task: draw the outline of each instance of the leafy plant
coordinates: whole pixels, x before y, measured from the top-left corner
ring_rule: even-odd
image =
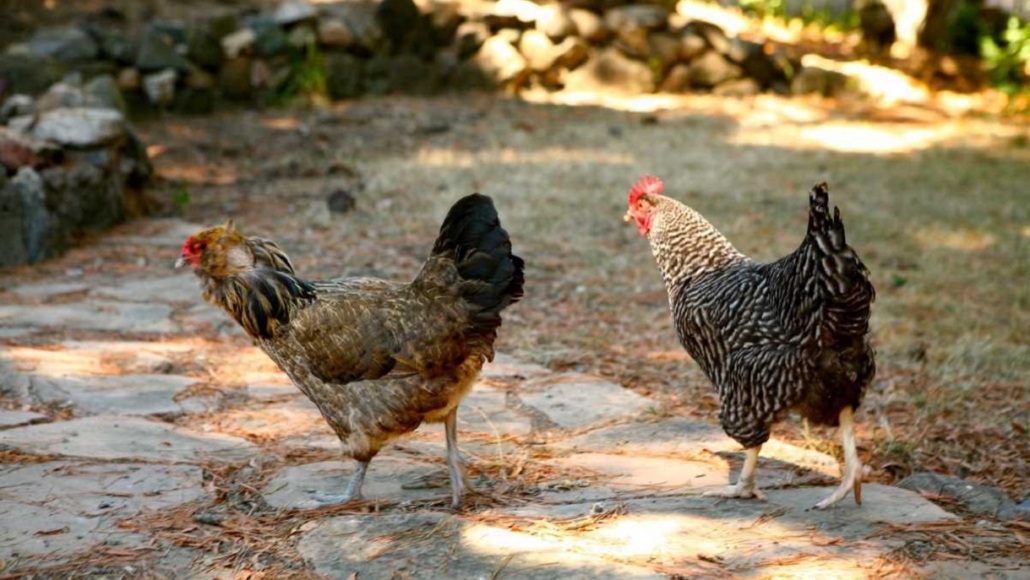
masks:
[[[309,42],[304,48],[295,50],[291,54],[291,75],[281,90],[279,97],[281,101],[287,101],[299,96],[325,96],[327,92],[325,60],[318,47],[316,42]]]
[[[181,214],[185,214],[186,211],[191,201],[191,196],[189,184],[187,181],[181,181],[172,196],[172,201]]]
[[[1027,64],[1030,59],[1030,23],[1022,24],[1016,16],[1011,16],[1008,20],[1006,29],[1001,34],[1001,44],[989,35],[981,37],[980,51],[990,75],[992,84],[1001,91],[1011,96],[1022,92],[1027,78],[1026,70]]]

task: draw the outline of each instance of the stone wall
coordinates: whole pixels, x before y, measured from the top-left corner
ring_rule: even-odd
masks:
[[[103,76],[83,85],[80,75],[71,75],[35,99],[22,94],[8,98],[0,110],[0,249],[0,266],[29,264],[58,255],[66,249],[74,236],[86,232],[104,230],[120,222],[141,205],[138,194],[153,173],[144,148],[126,123],[117,89]]]
[[[134,35],[112,24],[88,23],[38,31],[25,42],[7,47],[0,59],[0,93],[38,93],[73,69],[88,78],[110,76],[129,102],[194,113],[210,112],[222,99],[264,102],[308,88],[324,90],[330,98],[341,99],[392,92],[423,94],[448,89],[516,90],[533,85],[551,90],[613,90],[631,93],[702,91],[738,95],[770,90],[789,92],[788,70],[796,68],[765,45],[727,36],[717,25],[681,16],[663,4],[629,3],[605,0],[539,4],[526,0],[470,3],[433,0],[351,0],[328,4],[289,0],[267,13],[229,14],[191,22],[153,20]]]

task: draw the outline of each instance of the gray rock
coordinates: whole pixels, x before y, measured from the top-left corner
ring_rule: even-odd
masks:
[[[0,84],[4,85],[8,93],[33,95],[41,93],[64,76],[66,65],[54,59],[30,54],[0,54]]]
[[[730,80],[718,85],[713,89],[712,93],[717,96],[738,97],[752,96],[761,93],[761,87],[756,79],[748,78],[742,78],[738,79]]]
[[[326,55],[325,61],[326,65],[326,88],[328,96],[335,100],[355,98],[361,95],[364,91],[364,74],[365,70],[364,61],[350,54],[344,53],[331,53]]]
[[[550,69],[558,59],[559,55],[554,44],[544,32],[537,30],[527,30],[521,37],[518,48],[521,53],[525,58],[527,65],[535,72],[544,72]]]
[[[176,415],[184,413],[187,407],[177,398],[188,387],[196,383],[196,379],[171,375],[140,375],[129,374],[110,376],[85,376],[61,378],[48,378],[34,377],[32,381],[36,395],[43,402],[71,403],[80,414],[111,415]]]
[[[839,96],[847,87],[849,83],[849,77],[843,73],[815,66],[806,66],[796,73],[791,81],[790,89],[791,93],[796,95],[811,94],[817,94],[827,97]]]
[[[219,86],[223,96],[230,99],[247,99],[253,95],[253,87],[251,81],[251,70],[253,62],[250,57],[239,57],[226,60],[219,72]]]
[[[683,36],[697,35],[704,39],[708,46],[721,55],[727,55],[730,50],[730,40],[722,28],[716,25],[705,21],[697,20],[693,20],[684,27],[682,32]]]
[[[22,167],[8,185],[12,198],[17,195],[17,200],[11,199],[12,205],[20,204],[21,227],[14,228],[12,233],[21,231],[21,244],[15,243],[10,260],[23,256],[25,261],[19,263],[35,263],[54,256],[64,249],[67,240],[63,239],[46,205],[46,195],[40,175],[28,167]],[[23,248],[23,255],[16,247]]]
[[[689,61],[699,56],[707,50],[709,46],[706,40],[697,33],[688,30],[681,35],[680,40],[680,51],[679,58],[684,61]]]
[[[155,304],[130,304],[114,302],[98,301],[61,304],[35,305],[0,305],[0,322],[5,326],[44,329],[73,329],[107,331],[129,333],[163,333],[172,332],[177,328],[169,319],[171,312],[171,306]]]
[[[110,75],[100,75],[87,82],[83,89],[88,96],[91,103],[95,106],[102,108],[114,109],[119,111],[124,114],[126,111],[126,104],[118,87],[118,83],[114,77]]]
[[[537,30],[548,36],[552,41],[559,42],[563,40],[567,37],[576,33],[577,27],[577,23],[570,16],[568,9],[561,5],[556,4],[542,6],[538,14],[535,26]]]
[[[355,40],[355,36],[346,22],[342,18],[327,17],[319,19],[317,30],[317,34],[319,43],[325,46],[336,48],[347,48],[354,44]]]
[[[690,67],[685,64],[677,64],[672,67],[665,76],[658,90],[668,93],[679,93],[688,90],[690,86]]]
[[[469,57],[477,52],[490,36],[490,32],[489,28],[485,23],[479,22],[465,22],[458,27],[455,38],[456,48],[458,54],[460,58],[464,59]]]
[[[642,4],[633,4],[610,9],[604,15],[604,23],[609,30],[619,33],[632,29],[658,30],[666,27],[669,14],[669,10],[660,5]]]
[[[119,139],[125,136],[125,119],[120,111],[108,109],[80,108],[67,108],[49,111],[41,116],[33,128],[32,135],[37,138],[72,147],[96,147]]]
[[[133,43],[127,34],[112,27],[99,24],[87,26],[87,30],[99,46],[101,57],[122,64],[130,64],[134,62],[136,53]]]
[[[204,496],[200,468],[183,465],[154,465],[129,463],[101,464],[56,461],[0,467],[0,486],[4,491],[0,504],[0,509],[5,515],[5,525],[0,527],[0,557],[8,561],[35,556],[58,558],[87,549],[101,541],[114,545],[134,545],[142,543],[145,538],[118,526],[118,520],[134,517],[142,512],[172,508]]]
[[[0,247],[4,247],[4,251],[0,253],[0,266],[14,266],[29,263],[29,256],[26,246],[23,231],[23,223],[25,212],[24,206],[25,202],[19,189],[7,182],[0,187]],[[6,182],[6,171],[0,171],[0,183]]]
[[[420,22],[420,12],[413,0],[381,0],[376,12],[377,18],[384,35],[392,47],[396,50],[407,45],[410,36],[414,33]]]
[[[31,115],[34,111],[34,101],[31,96],[22,94],[14,94],[7,98],[0,107],[0,124],[6,123],[7,120],[14,117],[24,115]]]
[[[697,88],[710,88],[732,79],[740,78],[742,71],[740,67],[728,61],[720,54],[714,50],[710,50],[689,63],[690,70],[689,75],[690,86]]]
[[[53,85],[42,95],[38,97],[35,106],[35,112],[40,115],[53,110],[63,108],[78,108],[93,104],[89,100],[81,85],[80,75],[74,74]]]
[[[278,5],[273,15],[274,21],[280,25],[290,25],[317,17],[318,12],[315,6],[303,0],[288,0]]]
[[[539,16],[542,7],[529,0],[499,0],[484,17],[484,21],[493,29],[509,27],[523,29],[535,23]]]
[[[98,47],[89,34],[77,27],[64,27],[39,30],[32,35],[28,42],[28,48],[31,54],[52,58],[66,62],[86,61],[96,58],[99,52]]]
[[[1015,506],[1014,502],[998,489],[953,477],[927,472],[920,472],[912,475],[897,483],[898,487],[918,492],[927,492],[932,494],[951,497],[959,501],[964,508],[978,515],[997,517],[1003,512],[1010,510]]]
[[[672,34],[659,32],[648,35],[649,60],[662,71],[666,71],[680,59],[681,44],[679,39]]]
[[[340,19],[346,23],[353,34],[355,46],[365,51],[373,52],[379,49],[384,36],[380,23],[377,16],[378,3],[373,0],[356,0],[328,5],[325,8],[327,14]]]
[[[39,413],[28,411],[16,411],[0,410],[0,429],[4,429],[41,422],[50,420],[47,416]]]
[[[471,63],[483,76],[488,84],[496,87],[521,85],[528,77],[530,70],[525,59],[512,44],[499,37],[495,36],[486,40],[476,55],[465,64]]]
[[[639,580],[656,580],[667,577],[642,567],[619,563],[603,557],[603,550],[571,550],[567,542],[487,525],[470,523],[438,513],[417,513],[374,516],[343,516],[325,520],[303,535],[297,550],[321,574],[338,579],[354,575],[363,578],[389,578],[400,572],[417,571],[417,577],[431,580],[457,578],[487,578],[503,569],[503,577],[521,580],[616,578]],[[341,551],[340,545],[351,546],[355,549]]]
[[[252,49],[256,40],[257,36],[253,29],[249,28],[242,28],[232,33],[227,35],[221,39],[221,45],[225,57],[229,59],[234,59],[244,54]]]
[[[135,62],[137,68],[145,72],[160,71],[168,69],[184,72],[188,69],[188,60],[178,51],[177,47],[181,40],[177,39],[178,34],[174,30],[170,29],[168,23],[159,23],[155,22],[147,26],[140,39],[140,44]]]
[[[211,70],[217,69],[226,57],[223,48],[223,40],[239,30],[239,22],[234,16],[228,15],[203,21],[190,26],[186,32],[187,57],[194,63]]]
[[[651,401],[631,391],[613,383],[585,375],[568,374],[541,379],[523,387],[527,389],[542,389],[538,392],[520,392],[523,403],[543,413],[552,421],[563,428],[578,428],[612,419],[634,416],[653,406]]]
[[[142,79],[142,83],[144,91],[149,101],[153,104],[159,107],[164,107],[170,105],[175,98],[176,90],[176,84],[179,74],[174,68],[169,68],[162,71],[144,75]]]
[[[218,433],[203,433],[173,426],[167,423],[129,416],[96,416],[46,424],[34,425],[0,431],[0,443],[31,453],[46,453],[102,459],[129,459],[191,463],[209,460],[238,460],[252,455],[258,451],[254,445],[242,439]]]
[[[1004,508],[999,511],[999,518],[1011,520],[1020,519],[1030,521],[1030,497],[1021,502],[1008,508]]]
[[[607,48],[601,50],[597,55],[589,59],[585,64],[568,74],[566,78],[565,89],[571,91],[589,91],[608,90],[619,93],[630,94],[652,93],[656,87],[652,71],[645,63],[628,58],[615,48]]]
[[[255,32],[254,48],[255,54],[262,57],[271,57],[280,55],[285,53],[289,46],[286,34],[281,27],[274,19],[262,16],[255,16],[244,19],[243,24]]]
[[[607,39],[608,35],[608,31],[601,16],[591,11],[579,8],[572,8],[567,13],[568,17],[574,24],[578,36],[591,43],[600,43]]]
[[[572,70],[580,66],[588,60],[590,53],[590,48],[588,43],[580,37],[568,37],[554,48],[558,54],[556,61],[556,65]]]

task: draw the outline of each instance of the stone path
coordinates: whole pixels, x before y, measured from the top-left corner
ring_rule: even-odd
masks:
[[[443,463],[443,434],[440,425],[424,426],[373,461],[364,490],[371,503],[349,511],[317,509],[312,493],[343,488],[353,464],[337,455],[335,440],[316,411],[255,348],[201,300],[191,275],[84,276],[74,272],[65,279],[22,285],[0,279],[0,325],[5,342],[0,358],[0,574],[64,565],[77,572],[115,568],[124,578],[154,572],[170,577],[228,577],[243,569],[308,569],[332,578],[490,578],[867,577],[890,567],[886,555],[905,543],[895,535],[876,535],[889,525],[940,522],[955,518],[913,492],[869,484],[861,508],[849,500],[827,513],[807,510],[837,482],[838,466],[829,456],[774,441],[764,449],[758,482],[770,491],[769,502],[713,500],[699,494],[736,478],[743,453],[715,426],[660,415],[649,400],[595,376],[559,374],[503,356],[487,368],[459,414],[460,438],[478,494],[462,514],[445,508],[449,495]],[[197,539],[232,529],[222,522],[258,516],[297,523],[277,537],[258,534],[280,550],[226,562],[232,541],[205,548]],[[190,224],[158,222],[158,234],[134,238],[131,243],[176,247]],[[140,523],[167,515],[172,523],[161,532]],[[235,498],[246,496],[247,512]]]

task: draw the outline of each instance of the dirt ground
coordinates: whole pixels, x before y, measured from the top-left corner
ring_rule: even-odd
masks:
[[[716,419],[717,398],[707,380],[678,344],[669,319],[666,295],[645,241],[622,220],[628,187],[643,173],[664,178],[668,193],[700,210],[745,253],[767,261],[792,251],[804,235],[808,187],[825,179],[848,227],[848,238],[870,268],[878,294],[872,325],[880,370],[860,413],[860,452],[874,479],[889,484],[915,471],[934,470],[998,486],[1018,502],[1028,495],[1030,452],[1030,212],[1024,185],[1030,177],[1028,129],[1010,119],[954,118],[924,107],[877,109],[862,105],[764,96],[745,101],[693,96],[655,103],[644,100],[575,107],[483,95],[427,99],[389,98],[344,103],[325,108],[221,113],[203,118],[159,117],[138,123],[137,129],[150,148],[159,178],[151,193],[158,210],[205,226],[232,217],[244,231],[278,239],[309,278],[368,273],[403,280],[415,274],[450,203],[473,190],[491,195],[527,267],[526,299],[506,315],[498,350],[551,368],[601,374],[654,400],[656,413]],[[22,271],[28,282],[69,268],[130,270],[176,258],[102,245],[101,238],[86,241],[66,257]],[[839,453],[837,434],[790,421],[776,427],[775,435],[811,448]],[[329,213],[325,200],[336,190],[354,195],[356,207],[348,213]],[[219,373],[215,357],[205,367],[197,372]]]

